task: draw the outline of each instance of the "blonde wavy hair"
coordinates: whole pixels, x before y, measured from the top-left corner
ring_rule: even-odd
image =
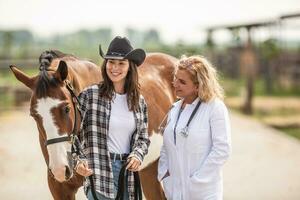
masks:
[[[223,100],[224,98],[224,91],[222,87],[220,85],[218,81],[218,77],[217,72],[216,70],[208,60],[202,56],[196,55],[188,57],[184,56],[182,56],[178,63],[178,69],[180,70],[184,70],[188,71],[193,82],[198,85],[198,96],[202,101],[207,102],[217,97]]]

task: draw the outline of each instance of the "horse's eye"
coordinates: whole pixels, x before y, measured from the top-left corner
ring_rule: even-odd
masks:
[[[65,108],[65,112],[67,115],[70,111],[70,108],[71,107],[67,106]]]

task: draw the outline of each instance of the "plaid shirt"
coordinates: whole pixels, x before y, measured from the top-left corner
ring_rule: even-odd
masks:
[[[84,152],[87,157],[89,167],[93,170],[94,188],[106,197],[115,199],[114,188],[113,174],[112,170],[111,159],[109,153],[107,144],[109,124],[111,109],[111,101],[105,98],[99,96],[100,91],[99,88],[100,85],[92,85],[84,90],[79,96],[80,104],[81,102],[82,120],[80,131],[80,138],[83,143],[83,148]],[[139,102],[139,107],[138,111],[134,112],[134,116],[136,124],[136,129],[132,136],[130,147],[130,152],[129,157],[133,156],[137,157],[141,162],[147,153],[150,142],[148,135],[148,115],[146,103],[142,95]],[[134,200],[134,179],[133,172],[128,171],[128,185],[129,199]],[[86,186],[90,185],[89,181],[87,178]]]

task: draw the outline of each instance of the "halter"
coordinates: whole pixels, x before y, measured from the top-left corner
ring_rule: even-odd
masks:
[[[80,108],[80,102],[78,98],[75,94],[74,89],[70,82],[67,80],[65,81],[66,87],[71,95],[72,99],[73,108],[74,108],[75,117],[75,121],[73,127],[72,132],[67,136],[46,140],[45,145],[46,146],[57,143],[66,142],[70,142],[72,146],[71,153],[73,158],[77,158],[73,160],[78,160],[80,155],[81,156],[84,155],[81,148],[80,142],[77,135],[78,135],[78,130],[76,130],[77,124],[77,118],[78,120],[77,112],[79,113],[80,117],[80,119],[82,115],[79,106]]]
[[[64,142],[70,142],[72,146],[71,149],[71,154],[70,156],[72,157],[71,164],[69,160],[69,166],[70,164],[71,168],[75,168],[76,166],[75,162],[83,162],[82,158],[87,158],[84,154],[82,149],[80,140],[78,138],[78,130],[75,130],[77,126],[77,121],[78,115],[77,117],[77,112],[79,113],[79,117],[82,118],[82,114],[80,109],[81,105],[81,104],[78,98],[75,94],[74,89],[70,82],[68,80],[64,80],[67,89],[71,95],[72,99],[72,102],[75,114],[75,120],[73,128],[71,133],[66,136],[63,137],[46,140],[45,145],[46,147],[51,144],[54,144]],[[95,200],[99,200],[98,199],[96,195],[96,190],[94,187],[92,175],[89,177],[92,187],[91,186],[92,194]],[[48,174],[52,174],[51,171],[48,166],[48,169],[50,173]]]

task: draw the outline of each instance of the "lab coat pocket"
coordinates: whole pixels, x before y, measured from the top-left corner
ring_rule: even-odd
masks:
[[[191,177],[189,180],[189,200],[209,199],[220,200],[220,198],[216,197],[220,195],[221,190],[220,186],[218,182],[200,182],[196,180]]]
[[[190,178],[189,181],[189,188],[188,186],[189,190],[188,192],[189,194],[189,199],[195,199],[199,198],[198,199],[202,197],[201,194],[201,190],[202,186],[201,188],[202,185],[197,183],[192,180],[192,178]]]
[[[209,137],[209,129],[200,129],[196,130],[192,129],[193,130],[189,130],[188,143],[188,145],[187,146],[190,153],[201,153],[204,148],[208,145]]]
[[[167,199],[170,200],[172,199],[173,188],[172,187],[172,177],[170,176],[166,177],[162,180],[162,181],[164,192]]]

